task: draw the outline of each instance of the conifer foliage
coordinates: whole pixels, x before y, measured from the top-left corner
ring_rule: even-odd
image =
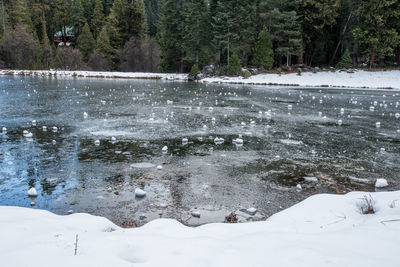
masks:
[[[292,68],[336,65],[337,67],[362,66],[400,66],[400,0],[210,0],[0,0],[0,66],[7,68],[30,68],[37,69],[60,68],[80,68],[134,71],[189,72],[194,65],[200,70],[211,63],[214,70],[222,75],[240,73],[238,66],[255,67],[262,69],[281,68]]]

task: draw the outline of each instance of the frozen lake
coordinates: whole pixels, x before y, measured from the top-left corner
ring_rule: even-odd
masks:
[[[17,77],[0,77],[0,127],[6,127],[0,137],[0,205],[30,206],[35,201],[35,208],[47,209],[58,214],[66,214],[70,211],[102,215],[121,225],[141,224],[159,217],[177,218],[191,225],[224,221],[224,217],[235,210],[241,221],[261,219],[317,193],[344,193],[356,190],[375,191],[374,183],[377,178],[386,178],[389,182],[388,190],[400,190],[400,95],[398,91],[374,90],[287,88],[187,83],[143,80],[125,80]],[[33,186],[40,194],[33,200],[27,196],[27,190]],[[138,187],[147,192],[146,198],[135,198],[134,191]],[[251,207],[259,210],[254,218],[240,211]],[[191,215],[192,211],[199,211],[200,219]],[[296,190],[298,184],[302,185],[302,191]],[[169,148],[165,153],[162,149],[165,145]]]

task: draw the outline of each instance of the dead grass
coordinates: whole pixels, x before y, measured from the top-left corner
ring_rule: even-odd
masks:
[[[362,214],[366,214],[364,215],[370,214],[374,214],[375,212],[374,205],[374,201],[371,195],[367,196],[368,195],[364,195],[364,197],[363,197],[359,207],[360,207]]]

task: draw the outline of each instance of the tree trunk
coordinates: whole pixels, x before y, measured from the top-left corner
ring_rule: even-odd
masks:
[[[397,56],[397,62],[399,66],[400,64],[400,46],[398,47]]]
[[[42,32],[43,46],[43,60],[44,66],[47,70],[49,66],[49,57],[50,51],[48,43],[47,28],[44,9],[42,6],[41,15]]]
[[[2,21],[3,33],[5,30],[6,25],[5,20],[5,12],[4,7],[5,9],[4,5],[4,1],[2,1]]]
[[[63,29],[63,38],[64,46],[66,46],[66,27],[64,24]]]
[[[181,53],[180,68],[180,73],[183,73],[184,65],[184,51],[182,48]]]
[[[357,66],[359,62],[358,61],[359,46],[359,42],[358,37],[355,37],[353,49],[353,66]],[[357,27],[359,27],[360,23],[360,14],[361,6],[361,2],[360,0],[358,7],[358,11],[356,17]]]
[[[334,53],[329,62],[329,65],[332,65],[334,61],[339,48],[342,42],[342,38],[343,39],[347,29],[348,25],[348,23],[349,23],[352,16],[352,11],[351,9],[349,16],[345,25],[343,31],[340,36],[339,41],[334,52]]]
[[[228,40],[227,55],[227,62],[229,66],[230,60],[230,38],[228,35]],[[229,35],[229,31],[228,29],[228,33]]]
[[[374,45],[371,49],[370,65],[370,69],[371,68],[375,65],[376,52],[376,48]]]
[[[298,55],[297,64],[303,64],[303,43],[301,42],[300,46],[300,50]]]
[[[358,64],[358,38],[356,37],[354,42],[353,49],[353,66],[357,66]]]

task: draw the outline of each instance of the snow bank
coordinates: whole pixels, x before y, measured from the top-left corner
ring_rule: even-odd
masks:
[[[261,74],[252,76],[247,79],[240,77],[216,77],[203,79],[199,82],[208,83],[262,85],[294,86],[309,87],[340,87],[363,88],[396,89],[400,89],[400,70],[384,71],[376,71],[372,72],[359,70],[352,73],[348,73],[344,71],[328,71],[315,73],[305,72],[300,76],[294,73],[290,74]],[[122,72],[105,72],[83,71],[38,71],[16,70],[0,70],[0,75],[44,76],[53,77],[75,77],[98,78],[115,78],[138,79],[156,79],[180,81],[187,81],[187,74],[142,73]]]
[[[137,79],[147,79],[178,80],[187,80],[187,74],[175,74],[153,73],[148,73],[134,72],[136,73],[128,72],[107,72],[85,71],[61,71],[57,70],[43,71],[17,70],[0,70],[0,75],[9,75],[32,76],[37,76],[60,77],[74,77],[97,78],[114,78]]]
[[[327,72],[320,72],[316,73],[308,72],[304,73],[300,76],[295,73],[278,75],[279,74],[261,74],[252,76],[247,79],[240,77],[223,77],[205,78],[201,82],[220,83],[247,84],[252,85],[284,85],[291,86],[314,87],[341,87],[364,88],[371,88],[400,89],[400,70],[368,72],[359,70],[352,73],[348,73],[343,71]]]
[[[363,197],[371,194],[358,192],[342,195],[316,195],[298,204],[271,217],[267,221],[241,224],[210,224],[195,228],[188,228],[173,220],[161,219],[153,221],[140,228],[130,229],[119,228],[106,219],[85,214],[75,214],[67,216],[58,216],[46,211],[14,207],[0,207],[0,256],[1,266],[172,266],[297,266],[342,266],[363,267],[374,266],[397,267],[399,263],[397,254],[400,240],[400,191],[372,193],[376,214],[362,215],[359,208]],[[78,235],[77,256],[74,255],[76,234]]]

